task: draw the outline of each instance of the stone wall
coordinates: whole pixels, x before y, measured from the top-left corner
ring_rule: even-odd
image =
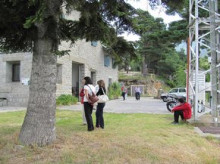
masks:
[[[102,45],[98,42],[97,46],[92,46],[91,42],[87,42],[84,40],[80,40],[71,46],[70,42],[65,42],[63,41],[59,47],[60,50],[70,50],[69,54],[62,57],[58,57],[58,63],[60,69],[58,72],[59,77],[57,83],[57,96],[64,94],[72,94],[72,79],[75,77],[72,77],[72,64],[78,64],[79,66],[79,81],[81,84],[81,79],[86,76],[90,76],[93,71],[94,79],[93,83],[96,84],[96,81],[102,79],[103,79],[108,87],[109,82],[113,82],[118,80],[118,68],[112,69],[112,63],[110,63],[109,67],[104,66],[104,56],[105,54],[103,50]],[[7,98],[9,106],[26,106],[28,101],[29,90],[29,86],[25,85],[22,85],[21,81],[19,82],[12,82],[11,80],[12,72],[10,63],[20,61],[20,79],[30,78],[32,63],[32,53],[15,53],[13,54],[0,54],[0,98]],[[73,13],[63,15],[67,19],[76,20],[80,18],[80,13],[76,11],[71,12]],[[65,8],[63,8],[64,14],[65,12]],[[79,87],[83,87],[80,85],[79,83]]]
[[[20,82],[12,82],[11,64],[15,62],[20,62],[20,79],[29,78],[31,73],[31,69],[32,55],[31,53],[15,53],[11,54],[0,54],[0,98],[7,98],[7,102],[9,106],[15,106],[13,105],[20,106],[24,106],[27,104],[29,91],[29,87],[25,85],[23,85],[20,80]]]
[[[113,82],[118,80],[118,68],[112,69],[112,62],[109,67],[104,67],[104,52],[100,43],[98,43],[96,47],[91,46],[91,42],[87,42],[84,40],[78,41],[71,47],[68,42],[62,42],[60,49],[69,49],[70,51],[69,55],[66,55],[62,57],[58,57],[58,61],[57,63],[61,69],[61,81],[57,83],[57,96],[64,94],[72,94],[72,78],[72,64],[77,63],[80,68],[80,77],[79,82],[81,82],[81,79],[86,76],[91,76],[91,72],[95,72],[94,73],[95,78],[94,83],[95,84],[97,80],[103,79],[106,83],[107,87],[109,84],[109,79],[111,79],[110,81]],[[29,90],[29,86],[22,84],[22,79],[26,78],[30,78],[31,73],[32,61],[32,53],[16,53],[12,54],[0,54],[0,98],[7,98],[9,106],[26,106],[28,101]],[[20,61],[20,76],[21,82],[11,82],[11,74],[12,70],[10,68],[10,64],[14,62]]]
[[[60,61],[64,61],[68,60],[73,61],[77,63],[82,65],[82,78],[85,76],[91,76],[91,72],[95,72],[96,76],[96,81],[95,79],[94,84],[99,80],[102,79],[105,81],[107,87],[109,84],[109,78],[111,78],[112,82],[117,81],[118,81],[118,68],[112,68],[112,59],[109,67],[104,66],[104,55],[108,55],[103,51],[102,45],[98,42],[97,47],[91,46],[91,42],[87,42],[84,40],[80,40],[82,41],[77,41],[71,48],[70,43],[66,42],[62,42],[60,49],[63,50],[69,49],[70,51],[70,55],[69,55],[59,58],[58,63],[60,63]]]

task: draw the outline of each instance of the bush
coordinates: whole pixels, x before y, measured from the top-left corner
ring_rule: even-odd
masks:
[[[65,95],[63,94],[59,96],[56,100],[56,105],[72,105],[77,103],[78,102],[78,98],[71,95]]]
[[[108,96],[110,100],[112,99],[116,99],[120,97],[121,95],[121,87],[119,83],[115,82],[111,84],[108,89]]]

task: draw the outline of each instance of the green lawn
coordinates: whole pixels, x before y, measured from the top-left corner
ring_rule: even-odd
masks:
[[[57,140],[52,145],[45,147],[20,147],[17,139],[24,116],[25,112],[16,112],[0,113],[0,163],[14,163],[18,164],[41,163],[59,163],[63,164],[70,163],[86,164],[95,163],[115,164],[130,163],[136,164],[155,163],[170,163],[174,164],[183,163],[196,163],[201,164],[205,163],[209,164],[220,163],[220,141],[217,140],[211,137],[203,138],[201,137],[193,131],[193,127],[185,124],[175,125],[169,124],[172,120],[172,115],[135,114],[113,114],[105,113],[104,116],[106,125],[104,130],[99,129],[92,132],[87,132],[87,127],[82,125],[81,114],[80,112],[67,111],[57,111]],[[95,122],[95,117],[92,118]]]

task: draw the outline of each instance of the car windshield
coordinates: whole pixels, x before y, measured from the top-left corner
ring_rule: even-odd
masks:
[[[178,92],[178,89],[173,89],[169,91],[169,93],[173,93]]]
[[[183,88],[181,88],[180,87],[179,92],[185,92],[187,91]]]

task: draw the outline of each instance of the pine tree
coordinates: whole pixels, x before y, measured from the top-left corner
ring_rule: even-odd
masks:
[[[64,40],[71,41],[73,44],[77,39],[96,40],[100,40],[107,44],[116,38],[116,34],[126,30],[131,30],[132,24],[131,18],[134,13],[134,9],[122,0],[52,0],[0,0],[0,51],[12,52],[23,51],[33,51],[33,56],[32,69],[30,81],[29,99],[28,103],[27,112],[21,130],[19,137],[20,142],[25,145],[36,144],[40,146],[47,145],[54,141],[56,137],[55,120],[56,98],[56,73],[57,55],[64,55],[66,51],[59,51],[58,48],[61,41]],[[69,14],[72,10],[77,10],[81,12],[81,16],[79,21],[73,20],[66,20],[63,16],[64,12],[63,11],[64,7]]]

